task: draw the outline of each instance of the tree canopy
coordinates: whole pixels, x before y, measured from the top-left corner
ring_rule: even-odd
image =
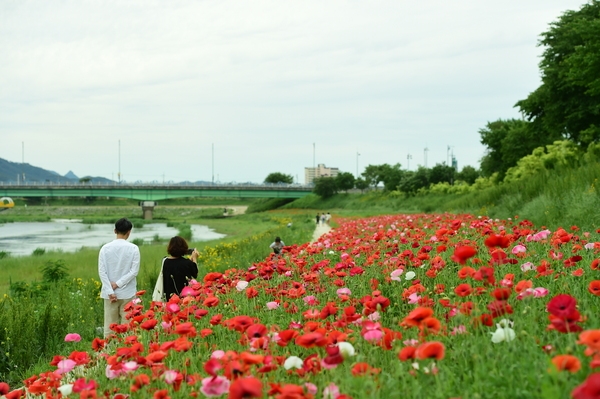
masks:
[[[504,120],[500,119],[493,122],[488,122],[485,128],[478,130],[481,137],[481,143],[487,147],[486,152],[481,161],[481,171],[484,176],[490,176],[494,173],[498,172],[500,180],[502,180],[507,170],[516,165],[519,159],[530,154],[534,149],[551,143],[555,140],[549,135],[537,134],[531,123],[523,120],[513,119]]]
[[[536,134],[547,136],[547,144],[565,137],[584,147],[600,139],[600,39],[600,1],[592,0],[577,11],[567,11],[557,21],[550,24],[550,29],[542,34],[538,45],[545,47],[540,64],[542,84],[524,100],[519,101],[516,105],[532,124],[532,128]]]
[[[314,180],[314,185],[313,192],[323,198],[327,198],[331,197],[336,194],[338,190],[337,191],[336,181],[334,177],[319,177]]]
[[[293,182],[293,176],[278,172],[273,172],[275,173],[271,173],[265,178],[264,183],[270,183],[274,184],[281,183],[292,184]]]

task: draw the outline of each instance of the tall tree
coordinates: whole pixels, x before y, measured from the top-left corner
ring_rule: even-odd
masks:
[[[354,188],[355,182],[355,178],[353,174],[348,172],[340,172],[335,178],[336,186],[338,190],[348,191],[349,190],[353,188]]]
[[[472,185],[480,175],[479,171],[473,167],[469,165],[468,165],[462,168],[462,170],[456,174],[456,180],[460,180],[465,182],[470,185]]]
[[[484,176],[490,176],[497,171],[501,180],[507,170],[517,164],[518,160],[525,156],[530,154],[536,148],[544,146],[554,141],[554,138],[548,135],[543,135],[537,134],[531,123],[522,120],[514,119],[504,120],[500,119],[493,122],[488,122],[485,128],[478,130],[481,137],[481,143],[487,147],[486,152],[481,161],[481,171]]]
[[[314,185],[313,192],[323,198],[327,198],[331,197],[337,193],[337,188],[335,178],[331,177],[319,177],[314,180]]]
[[[270,183],[274,184],[281,183],[292,184],[293,182],[293,176],[278,172],[273,172],[275,173],[271,173],[265,178],[264,182],[266,183]]]
[[[563,138],[567,138],[583,146],[600,140],[600,39],[600,1],[592,0],[577,11],[567,11],[557,21],[550,24],[550,29],[543,33],[539,45],[545,47],[540,64],[542,84],[524,100],[519,101],[516,105],[531,122],[536,134],[549,136],[548,143]]]
[[[434,184],[445,182],[452,184],[454,180],[454,177],[456,172],[454,167],[446,165],[445,162],[441,164],[437,164],[430,170],[429,177],[429,183]]]

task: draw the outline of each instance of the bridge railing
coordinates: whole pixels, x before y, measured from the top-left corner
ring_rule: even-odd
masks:
[[[0,181],[0,187],[41,188],[49,187],[56,188],[123,188],[127,187],[144,188],[190,188],[241,189],[256,189],[260,190],[269,189],[269,190],[276,189],[299,190],[304,191],[313,189],[313,185],[291,184],[287,184],[283,183],[279,184],[263,183],[258,184],[250,183],[222,183],[200,182],[193,183],[191,182],[173,183],[167,182],[106,182],[54,182],[50,181],[42,182],[35,181],[17,182],[6,182]]]

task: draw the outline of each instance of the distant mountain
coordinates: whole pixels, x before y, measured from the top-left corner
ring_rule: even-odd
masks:
[[[71,171],[67,172],[64,177],[71,179],[78,179],[76,180],[80,179]]]
[[[8,161],[0,158],[0,182],[9,182],[14,183],[31,182],[42,183],[46,182],[61,183],[79,182],[79,178],[70,170],[64,177],[55,172],[51,171],[25,163],[17,163]],[[101,183],[112,182],[111,180],[101,177],[87,177],[91,183]]]

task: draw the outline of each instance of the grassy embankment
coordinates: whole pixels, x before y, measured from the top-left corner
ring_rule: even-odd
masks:
[[[600,228],[600,215],[596,210],[600,208],[600,192],[597,186],[600,175],[600,162],[586,164],[578,168],[551,171],[508,184],[503,184],[487,189],[461,194],[422,195],[407,197],[400,193],[385,193],[381,191],[373,191],[363,194],[339,194],[325,201],[312,194],[282,207],[285,208],[298,208],[332,212],[339,216],[366,216],[389,213],[467,213],[495,218],[510,218],[517,217],[530,220],[537,226],[546,226],[550,228],[577,226],[583,230],[594,230]]]

